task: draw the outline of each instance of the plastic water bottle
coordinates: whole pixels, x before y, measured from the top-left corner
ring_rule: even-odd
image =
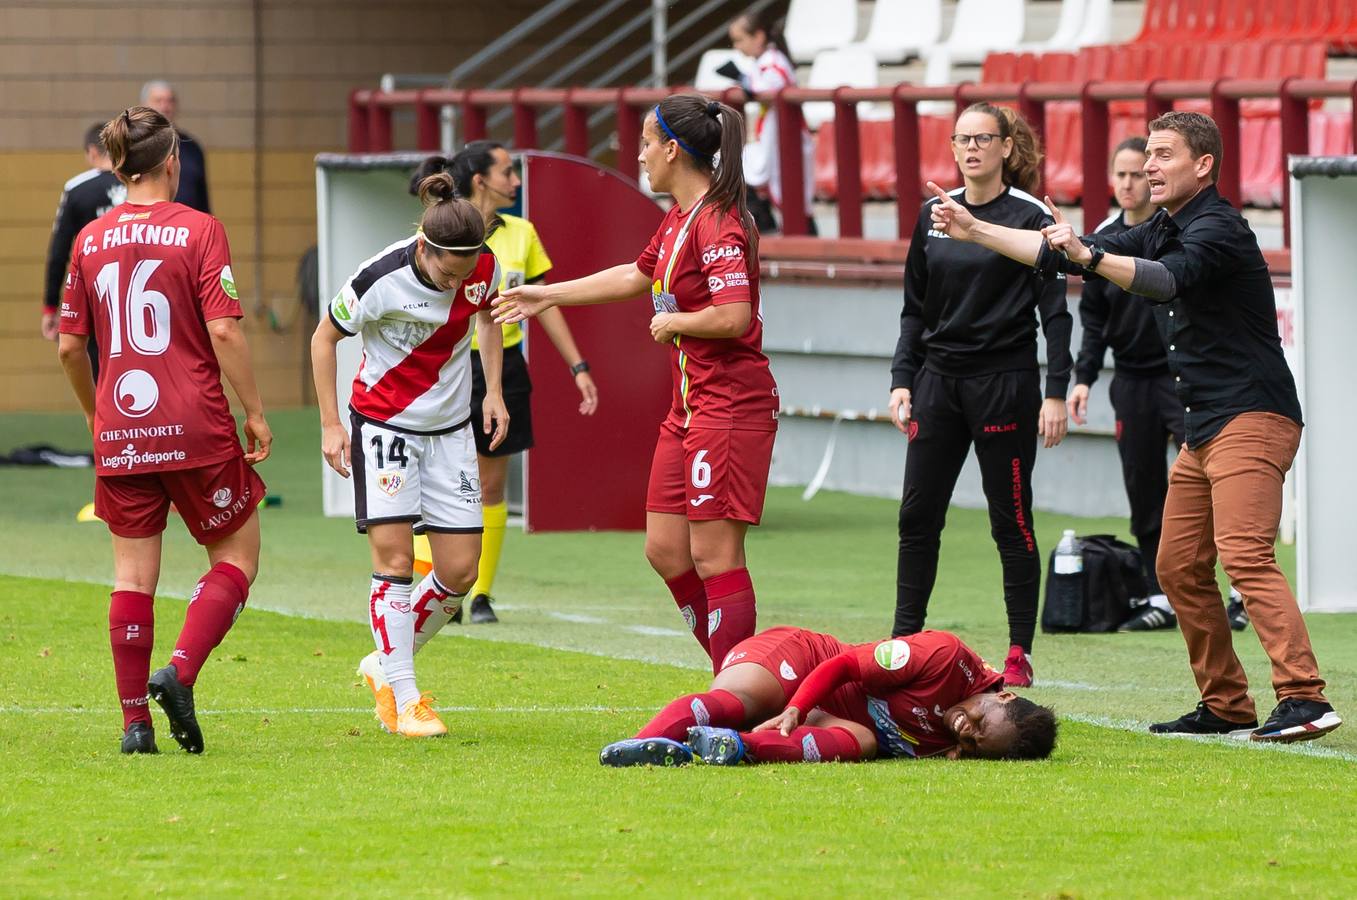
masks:
[[[1066,529],[1052,556],[1046,586],[1046,602],[1042,617],[1043,629],[1058,631],[1078,631],[1085,625],[1086,614],[1083,575],[1083,556],[1074,531]]]
[[[1065,529],[1057,546],[1054,559],[1054,573],[1060,575],[1072,575],[1082,573],[1083,569],[1083,560],[1082,553],[1075,536],[1075,531],[1071,529]]]

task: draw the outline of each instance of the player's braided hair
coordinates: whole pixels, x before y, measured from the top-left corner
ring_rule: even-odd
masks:
[[[428,251],[436,253],[450,252],[464,256],[478,253],[484,240],[485,226],[481,213],[468,201],[457,196],[451,176],[445,172],[438,172],[423,179],[419,186],[419,198],[426,208],[419,225]]]
[[[1027,122],[1011,108],[998,106],[985,102],[977,102],[963,110],[962,114],[973,112],[987,114],[996,120],[1000,140],[1012,138],[1014,147],[1003,163],[1002,180],[1006,184],[1031,193],[1037,191],[1040,181],[1043,154],[1037,137]]]
[[[1020,697],[1005,704],[1004,709],[1009,722],[1014,725],[1015,735],[1004,758],[1016,760],[1044,759],[1050,756],[1056,742],[1058,723],[1053,710]]]
[[[114,172],[125,182],[137,182],[144,176],[159,170],[171,156],[178,153],[179,137],[169,120],[153,109],[143,106],[127,108],[104,126],[100,136],[112,162]]]
[[[758,232],[747,206],[742,159],[745,131],[743,115],[729,106],[698,94],[673,94],[662,99],[657,106],[658,115],[655,129],[663,140],[675,139],[694,167],[712,176],[705,202],[724,215],[734,208],[741,223],[751,250],[757,252]],[[664,125],[659,126],[658,117],[662,117]]]

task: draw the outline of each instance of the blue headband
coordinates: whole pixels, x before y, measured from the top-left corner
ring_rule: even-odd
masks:
[[[703,154],[691,147],[675,134],[665,121],[658,104],[654,108],[654,112],[658,123],[668,137],[678,143],[679,146],[690,155],[699,160],[709,160],[713,158],[711,154]]]

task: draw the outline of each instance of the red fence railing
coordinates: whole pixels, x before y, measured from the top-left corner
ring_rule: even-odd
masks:
[[[840,236],[863,236],[863,194],[857,102],[889,103],[893,116],[894,158],[900,237],[910,234],[918,209],[907,198],[922,197],[919,103],[948,100],[960,106],[981,100],[1014,104],[1040,135],[1044,132],[1047,103],[1077,101],[1081,120],[1084,222],[1090,225],[1104,218],[1108,206],[1109,102],[1132,100],[1144,102],[1147,119],[1169,110],[1179,100],[1205,100],[1222,133],[1224,152],[1218,188],[1236,206],[1241,201],[1241,100],[1258,98],[1280,101],[1282,207],[1289,212],[1288,156],[1309,153],[1309,118],[1318,99],[1347,98],[1353,102],[1352,129],[1357,147],[1357,80],[1294,79],[1267,81],[1224,78],[1213,81],[1183,81],[992,84],[965,83],[934,88],[905,84],[882,88],[788,89],[758,97],[777,108],[780,124],[783,231],[792,236],[808,233],[808,215],[801,186],[805,175],[800,143],[803,102],[828,101],[834,104],[833,128]],[[436,151],[440,144],[439,110],[452,106],[462,141],[486,138],[488,109],[510,108],[513,121],[513,145],[521,150],[538,148],[538,117],[544,109],[561,108],[564,150],[585,157],[590,151],[589,116],[593,110],[612,109],[618,172],[634,180],[640,173],[635,155],[645,111],[665,96],[689,88],[441,89],[384,92],[359,88],[350,93],[348,134],[350,152],[388,152],[393,150],[393,111],[399,108],[415,111],[416,149]],[[741,92],[732,88],[722,98],[736,107],[744,100]],[[1289,215],[1283,217],[1289,246]]]

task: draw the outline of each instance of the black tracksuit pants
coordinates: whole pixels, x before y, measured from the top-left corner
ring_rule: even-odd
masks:
[[[1000,554],[1011,643],[1030,653],[1036,624],[1041,567],[1032,521],[1031,473],[1036,454],[1038,418],[1042,401],[1039,370],[1020,370],[962,378],[943,376],[924,368],[916,374],[911,399],[912,415],[900,512],[896,611],[892,635],[899,636],[921,632],[936,576],[941,534],[955,484],[970,448],[974,444],[988,504],[992,535]]]
[[[1150,595],[1162,593],[1155,570],[1168,482],[1167,442],[1170,438],[1180,447],[1184,439],[1184,410],[1175,393],[1173,377],[1167,374],[1156,376],[1137,376],[1117,373],[1109,386],[1110,399],[1116,416],[1116,438],[1131,515],[1131,529],[1141,550]]]

